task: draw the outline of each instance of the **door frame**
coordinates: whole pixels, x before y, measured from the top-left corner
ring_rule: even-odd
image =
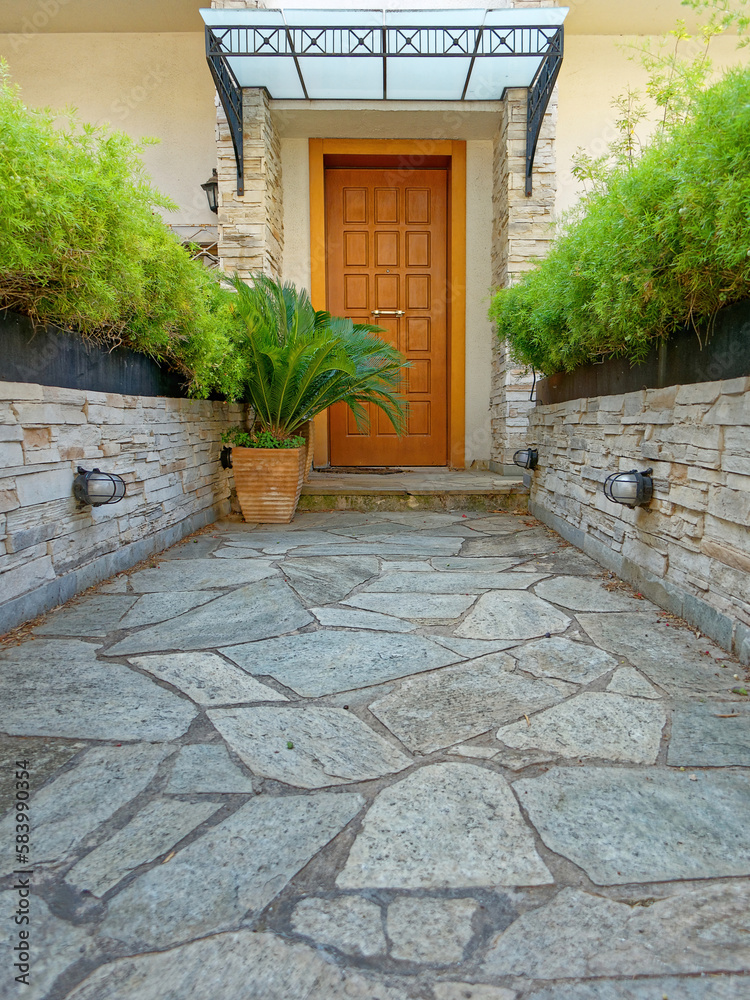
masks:
[[[376,157],[381,156],[448,157],[448,237],[447,283],[448,295],[447,326],[448,341],[447,461],[450,468],[461,469],[465,467],[465,386],[466,246],[466,142],[461,140],[335,139],[310,138],[309,145],[311,300],[316,309],[327,308],[325,189],[326,156]],[[326,411],[315,418],[314,460],[316,465],[329,465],[329,430],[328,415]]]

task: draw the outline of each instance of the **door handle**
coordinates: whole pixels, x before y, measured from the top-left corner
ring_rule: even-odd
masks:
[[[371,316],[396,316],[396,317],[405,315],[405,310],[381,310],[375,309],[371,311]]]

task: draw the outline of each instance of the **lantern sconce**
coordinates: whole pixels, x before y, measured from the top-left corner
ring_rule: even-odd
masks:
[[[612,502],[627,506],[632,510],[637,506],[647,505],[651,501],[653,493],[653,481],[651,477],[653,471],[650,467],[641,473],[636,470],[613,474],[607,477],[603,487],[606,498]]]
[[[513,462],[521,468],[534,470],[538,463],[538,450],[533,448],[529,448],[516,451],[513,457]]]
[[[88,471],[78,466],[78,474],[73,484],[74,496],[81,503],[95,507],[118,502],[124,497],[126,490],[124,479],[115,474],[101,472],[98,468]]]
[[[200,185],[206,194],[209,208],[213,213],[218,214],[218,182],[217,169],[213,168],[212,176],[204,183]]]

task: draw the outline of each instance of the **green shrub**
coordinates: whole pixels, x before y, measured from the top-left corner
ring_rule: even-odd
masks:
[[[542,263],[514,287],[496,293],[489,311],[500,337],[509,339],[514,359],[548,374],[577,367],[605,357],[622,356],[635,363],[643,359],[654,341],[668,336],[678,327],[706,323],[720,307],[750,296],[750,69],[734,69],[718,83],[695,97],[690,118],[664,131],[629,170],[622,166],[610,175],[605,189],[586,198],[582,212],[567,224]]]
[[[106,344],[122,343],[166,361],[183,373],[193,394],[206,396],[219,375],[231,387],[232,367],[224,362],[228,352],[229,294],[220,288],[217,278],[191,257],[153,209],[174,207],[168,198],[153,189],[144,172],[141,157],[143,146],[121,133],[78,122],[70,115],[59,128],[55,112],[26,108],[9,79],[6,65],[0,67],[0,308],[16,310],[38,320],[65,325]]]
[[[230,446],[250,448],[265,448],[288,449],[300,447],[305,444],[305,438],[300,435],[294,435],[284,438],[279,438],[266,429],[251,433],[239,426],[235,426],[221,434],[221,442]]]

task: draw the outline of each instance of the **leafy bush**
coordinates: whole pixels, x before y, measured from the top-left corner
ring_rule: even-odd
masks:
[[[170,363],[184,374],[193,394],[206,396],[220,371],[224,382],[231,385],[232,367],[227,364],[230,295],[220,288],[217,278],[190,257],[153,208],[173,208],[171,201],[153,188],[144,173],[141,157],[143,147],[124,134],[77,122],[71,115],[58,128],[54,111],[26,108],[8,77],[7,66],[0,66],[0,307],[21,312],[35,319],[68,326],[109,345],[122,343]]]
[[[542,263],[516,286],[496,293],[489,311],[500,337],[508,339],[515,359],[548,374],[577,367],[604,357],[623,356],[636,363],[644,358],[653,342],[682,326],[707,321],[723,306],[750,296],[750,69],[733,69],[717,84],[695,96],[688,120],[667,127],[631,168],[620,166],[608,176],[606,185],[586,198],[581,213],[569,222]]]
[[[222,433],[221,437],[222,443],[230,446],[250,448],[275,448],[280,449],[300,447],[305,444],[305,437],[298,435],[294,435],[281,439],[277,437],[268,430],[261,430],[255,433],[251,433],[238,425]]]

